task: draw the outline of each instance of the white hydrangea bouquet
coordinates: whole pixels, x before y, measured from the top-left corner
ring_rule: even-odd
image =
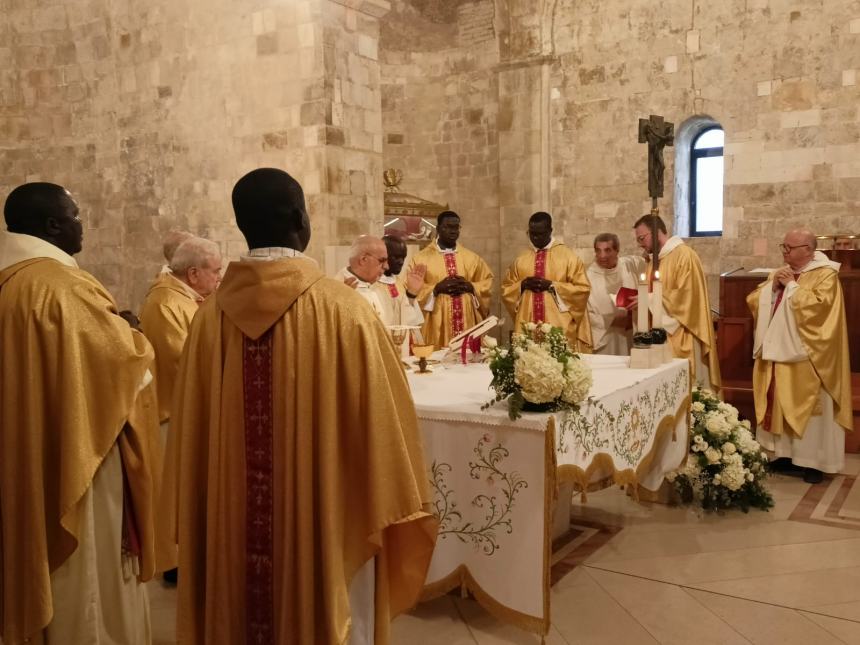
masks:
[[[773,506],[773,499],[765,484],[768,471],[768,458],[754,438],[749,421],[739,421],[737,408],[720,401],[711,391],[696,387],[692,394],[692,427],[690,435],[690,452],[685,464],[679,469],[666,476],[674,484],[684,503],[699,503],[703,509],[720,511],[735,508],[748,512],[751,507],[766,510]]]
[[[485,347],[484,352],[488,358],[493,377],[490,387],[496,392],[496,397],[482,407],[485,409],[497,402],[507,399],[509,418],[514,420],[520,417],[522,411],[536,411],[543,412],[567,409],[578,409],[578,404],[585,400],[593,382],[591,369],[580,357],[569,348],[563,330],[548,324],[524,323],[521,332],[512,335],[510,346],[506,348],[495,346]]]

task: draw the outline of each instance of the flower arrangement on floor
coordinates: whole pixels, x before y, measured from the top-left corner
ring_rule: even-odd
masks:
[[[673,483],[685,503],[697,502],[706,510],[720,511],[735,508],[748,512],[751,507],[766,510],[774,506],[773,498],[765,486],[768,458],[752,434],[749,421],[739,421],[737,408],[720,401],[711,391],[696,387],[692,394],[692,427],[690,435],[690,451],[686,463],[679,469],[666,476]]]
[[[522,411],[556,411],[566,409],[578,409],[578,404],[586,398],[593,382],[591,369],[577,354],[570,350],[562,329],[548,324],[524,323],[521,332],[513,334],[509,348],[494,346],[484,348],[493,377],[490,387],[496,392],[496,397],[482,407],[485,409],[497,402],[507,399],[509,418],[514,420],[520,417]]]

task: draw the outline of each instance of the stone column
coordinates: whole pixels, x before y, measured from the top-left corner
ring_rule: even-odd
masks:
[[[382,148],[382,124],[380,74],[378,57],[379,19],[389,11],[391,5],[385,0],[315,0],[315,20],[305,30],[313,32],[315,44],[316,77],[302,104],[302,126],[315,129],[319,155],[312,155],[318,163],[309,174],[306,190],[315,226],[310,253],[319,256],[325,247],[349,245],[360,234],[381,233],[383,220]]]
[[[508,3],[507,32],[501,40],[502,62],[498,65],[499,109],[498,123],[499,137],[500,232],[501,264],[505,269],[526,244],[524,237],[528,219],[533,212],[543,210],[551,213],[550,152],[550,72],[555,59],[552,50],[551,17],[556,0],[546,0],[538,3],[521,1]],[[555,228],[559,233],[562,229],[561,222],[557,222]]]

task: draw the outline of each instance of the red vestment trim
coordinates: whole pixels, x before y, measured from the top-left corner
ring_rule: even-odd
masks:
[[[451,296],[452,337],[460,334],[464,329],[463,295]],[[446,270],[449,277],[457,275],[456,257],[456,253],[443,253]]]
[[[537,323],[545,322],[545,291],[533,291],[532,312],[532,322]],[[534,273],[536,277],[543,279],[546,274],[546,261],[547,251],[543,249],[536,252]]]
[[[255,341],[245,337],[243,343],[244,428],[245,434],[246,490],[246,549],[245,553],[246,579],[246,635],[248,644],[275,643],[273,576],[273,539],[274,528],[273,505],[273,356],[272,329]]]
[[[397,288],[396,284],[392,283],[387,285],[389,293],[392,298],[396,298],[399,296],[399,292]]]

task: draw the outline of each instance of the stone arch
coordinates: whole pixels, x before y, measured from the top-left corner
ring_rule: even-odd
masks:
[[[722,128],[721,124],[709,115],[702,114],[689,117],[676,129],[674,145],[674,218],[673,234],[683,237],[688,237],[690,232],[690,151],[693,140],[703,131],[716,126]]]

